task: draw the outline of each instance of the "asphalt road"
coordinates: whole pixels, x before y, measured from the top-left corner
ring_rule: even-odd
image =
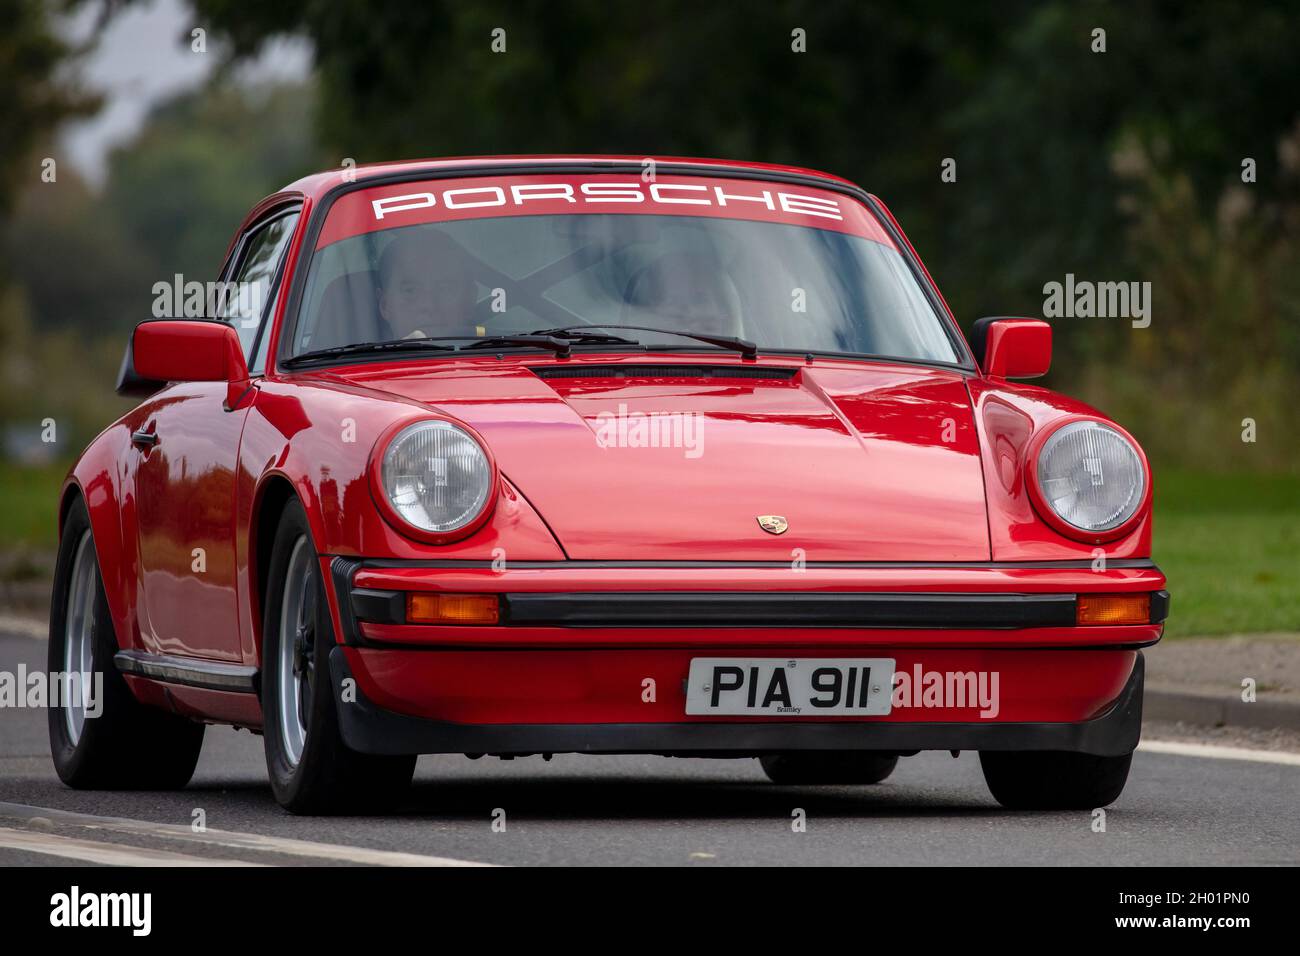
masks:
[[[1105,832],[1094,832],[1091,812],[1032,814],[1003,811],[988,796],[975,755],[924,754],[903,760],[889,781],[873,787],[779,787],[766,782],[755,760],[678,760],[654,757],[536,757],[512,760],[422,757],[409,800],[397,813],[383,817],[297,818],[278,809],[266,782],[260,736],[209,727],[197,774],[181,792],[77,792],[60,784],[49,761],[45,711],[0,708],[0,865],[165,862],[195,865],[222,862],[272,864],[438,863],[660,865],[884,865],[888,864],[1175,865],[1300,864],[1300,761],[1288,756],[1246,760],[1139,751],[1126,791],[1107,813]],[[0,671],[44,667],[45,642],[0,632]],[[200,809],[207,829],[197,834],[191,825]],[[802,833],[791,826],[799,809],[807,823]]]

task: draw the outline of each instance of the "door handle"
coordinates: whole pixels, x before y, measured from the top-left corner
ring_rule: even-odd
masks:
[[[132,433],[131,438],[132,444],[140,448],[150,448],[157,445],[159,441],[159,437],[156,433],[143,430],[139,430]]]

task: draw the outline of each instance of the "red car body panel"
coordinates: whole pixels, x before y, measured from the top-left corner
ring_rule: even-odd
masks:
[[[684,648],[609,648],[598,653],[569,647],[538,651],[503,649],[489,653],[467,649],[414,654],[400,649],[348,649],[346,653],[361,692],[375,704],[393,712],[436,721],[470,725],[752,722],[752,718],[685,716],[681,680],[692,659],[724,650],[703,642]],[[926,671],[999,673],[1001,705],[995,719],[1008,723],[1084,721],[1102,712],[1120,694],[1133,669],[1136,651],[1061,651],[920,649],[904,644],[826,649],[788,641],[783,645],[745,645],[767,656],[800,657],[893,656],[897,672],[909,673],[919,666]],[[918,723],[980,722],[979,705],[897,707],[881,717],[821,717],[824,722]],[[643,701],[640,691],[646,678],[655,679],[658,692],[654,701]],[[1069,673],[1069,679],[1044,679],[1045,674],[1056,668]],[[726,648],[740,657],[745,648]]]
[[[306,510],[340,642],[350,628],[333,568],[337,559],[357,559],[351,588],[489,593],[638,591],[1007,594],[1158,592],[1166,579],[1148,560],[1151,550],[1150,492],[1130,530],[1101,544],[1066,536],[1038,515],[1028,485],[1026,451],[1037,435],[1072,415],[1108,420],[1078,401],[974,371],[889,361],[762,355],[760,364],[794,370],[787,380],[613,376],[547,379],[537,373],[554,364],[606,366],[657,361],[653,353],[429,357],[293,372],[276,367],[293,286],[305,264],[312,216],[336,187],[394,176],[411,180],[488,167],[517,182],[523,168],[591,169],[623,171],[641,157],[549,157],[388,164],[311,175],[258,205],[240,230],[287,202],[302,208],[268,321],[269,365],[232,407],[225,382],[174,383],[106,429],[74,464],[63,493],[85,499],[120,649],[259,668],[267,504],[295,494]],[[396,714],[458,724],[688,723],[681,684],[692,656],[894,656],[898,669],[998,670],[1004,681],[1000,722],[1078,722],[1105,712],[1135,671],[1136,648],[1158,641],[1162,625],[1023,628],[803,628],[435,626],[360,622],[359,637],[388,646],[347,646],[343,654],[366,699]],[[442,417],[465,423],[483,437],[500,466],[500,495],[482,527],[459,541],[434,545],[400,533],[380,511],[369,480],[376,442],[399,423]],[[618,459],[591,440],[597,415],[611,406],[699,414],[707,420],[707,454],[684,469],[681,458]],[[142,701],[201,719],[260,727],[258,696],[129,677],[128,685]],[[660,157],[667,183],[734,174],[745,189],[761,187],[765,177],[815,177],[831,190],[851,183],[793,167]],[[903,707],[868,722],[978,721],[968,709]],[[881,222],[862,211],[862,226],[911,254],[910,244],[884,206]],[[756,534],[755,514],[787,515],[787,535]],[[671,353],[672,364],[718,365],[720,352]],[[131,442],[138,430],[157,432],[159,444],[143,451]],[[661,689],[653,703],[641,703],[639,687],[650,676]],[[203,548],[206,572],[194,574],[195,548]],[[399,182],[386,195],[419,190]]]
[[[1038,387],[985,379],[970,379],[968,385],[984,450],[983,466],[988,507],[988,524],[994,561],[1026,561],[1084,557],[1114,559],[1149,557],[1151,553],[1150,481],[1146,500],[1131,531],[1123,536],[1100,545],[1067,537],[1045,522],[1032,503],[1025,455],[1033,439],[1049,427],[1077,415],[1110,422],[1105,416],[1085,404]]]
[[[796,548],[810,561],[863,560],[988,561],[989,555],[979,453],[968,397],[960,375],[942,370],[882,365],[806,365],[794,359],[772,359],[770,364],[798,369],[790,381],[728,379],[724,372],[706,382],[699,379],[601,377],[544,381],[530,370],[554,361],[543,358],[504,369],[489,359],[476,368],[456,359],[404,370],[370,365],[340,374],[437,409],[474,427],[492,448],[504,474],[525,489],[570,558],[672,560],[710,559],[790,561]],[[592,440],[600,413],[624,407],[629,415],[659,413],[703,416],[704,454],[687,462],[680,456],[620,456]],[[792,529],[780,537],[754,534],[753,515],[772,512],[787,515]],[[573,474],[600,474],[600,489],[591,495],[573,495]],[[575,357],[566,365],[608,366],[604,355]],[[725,513],[716,508],[721,497],[733,504]]]

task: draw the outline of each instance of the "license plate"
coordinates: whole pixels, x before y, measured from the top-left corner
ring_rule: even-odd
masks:
[[[747,715],[769,717],[879,716],[891,712],[894,659],[832,659],[828,658],[772,659],[697,658],[691,660],[687,685],[686,714],[691,715]]]

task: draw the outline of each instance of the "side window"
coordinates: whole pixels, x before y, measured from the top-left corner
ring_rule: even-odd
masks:
[[[253,350],[258,341],[258,335],[270,311],[275,292],[278,272],[299,217],[296,211],[272,220],[253,231],[245,241],[238,267],[226,280],[235,284],[224,301],[220,317],[236,329],[251,370],[257,371],[261,368],[253,359]]]

